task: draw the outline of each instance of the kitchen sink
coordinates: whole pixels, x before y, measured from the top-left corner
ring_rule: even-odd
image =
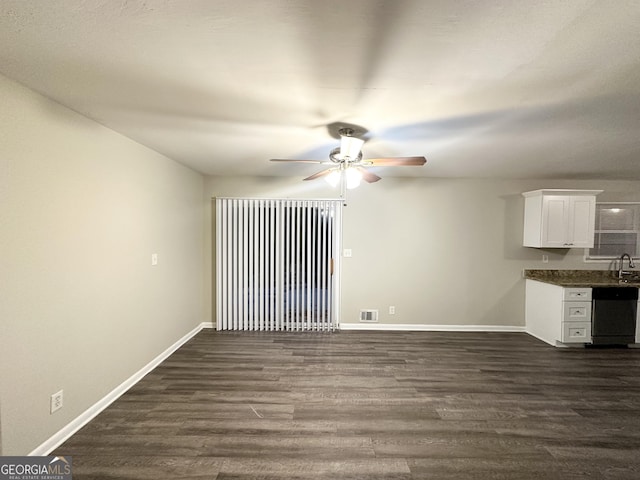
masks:
[[[619,284],[625,286],[623,285],[636,286],[640,286],[640,273],[634,272],[630,273],[632,274],[627,274],[625,275],[620,279],[618,281]]]

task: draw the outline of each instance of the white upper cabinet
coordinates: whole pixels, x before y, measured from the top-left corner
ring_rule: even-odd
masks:
[[[571,190],[545,189],[522,193],[525,199],[523,246],[531,247],[562,248],[593,248],[595,217],[595,197],[603,190]]]

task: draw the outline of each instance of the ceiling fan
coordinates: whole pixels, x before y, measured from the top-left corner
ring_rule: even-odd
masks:
[[[361,180],[372,183],[379,181],[381,177],[367,170],[366,167],[386,166],[423,166],[426,162],[426,158],[422,156],[364,159],[361,149],[365,141],[352,135],[356,132],[351,128],[345,127],[338,130],[341,142],[339,146],[330,151],[328,161],[316,160],[281,159],[271,159],[271,161],[284,162],[312,163],[317,164],[330,165],[329,167],[303,179],[305,181],[324,177],[334,187],[343,180],[347,188],[354,188],[358,186]]]

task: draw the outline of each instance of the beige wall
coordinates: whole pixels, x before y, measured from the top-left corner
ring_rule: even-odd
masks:
[[[343,259],[341,319],[343,323],[357,323],[360,308],[380,309],[380,324],[464,325],[524,327],[524,283],[521,271],[526,268],[593,269],[610,268],[606,263],[583,263],[584,250],[548,249],[542,250],[522,247],[523,207],[522,192],[542,188],[596,188],[605,190],[598,198],[602,201],[640,201],[640,182],[609,181],[452,179],[419,179],[386,177],[381,181],[349,192],[344,213],[344,247],[352,249],[353,257]],[[206,200],[216,196],[278,197],[283,198],[334,196],[335,192],[327,188],[324,181],[301,182],[299,178],[283,179],[248,177],[227,178],[207,177],[205,181]],[[207,314],[212,315],[213,263],[209,254]],[[549,264],[542,264],[542,253],[549,254]],[[392,316],[387,313],[390,305],[396,306],[396,314]],[[212,229],[208,229],[207,245],[212,245]]]
[[[203,321],[202,277],[204,221],[202,176],[108,129],[0,76],[0,270],[1,292],[0,317],[0,397],[3,455],[29,453]],[[49,395],[64,388],[64,408],[51,416],[49,412]],[[150,254],[159,253],[159,266],[151,267]]]

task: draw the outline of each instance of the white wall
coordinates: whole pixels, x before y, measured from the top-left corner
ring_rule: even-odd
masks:
[[[521,192],[542,188],[596,188],[606,190],[599,197],[599,201],[640,201],[640,182],[604,181],[398,178],[386,177],[376,184],[366,184],[348,193],[348,205],[344,211],[344,247],[352,249],[353,257],[343,259],[342,323],[357,323],[360,308],[380,309],[380,325],[419,325],[524,327],[524,284],[521,271],[526,268],[576,269],[607,269],[607,263],[583,263],[583,249],[542,250],[522,247],[523,210],[524,204]],[[205,183],[205,198],[220,196],[278,197],[283,198],[335,196],[323,181],[301,182],[299,178],[285,179],[250,177],[225,178],[207,177]],[[207,315],[212,315],[212,285],[208,283]],[[210,255],[206,258],[211,270],[207,275],[210,282],[213,275],[213,261]],[[542,253],[549,254],[549,264],[542,264]],[[390,305],[396,306],[396,315],[387,314]],[[212,245],[212,237],[206,243]]]
[[[202,269],[204,249],[203,177],[163,156],[0,76],[0,274],[1,288],[0,321],[0,400],[3,455],[26,455],[203,321]],[[64,408],[51,416],[49,412],[49,396],[64,388]],[[159,266],[151,267],[150,254],[159,253]]]

